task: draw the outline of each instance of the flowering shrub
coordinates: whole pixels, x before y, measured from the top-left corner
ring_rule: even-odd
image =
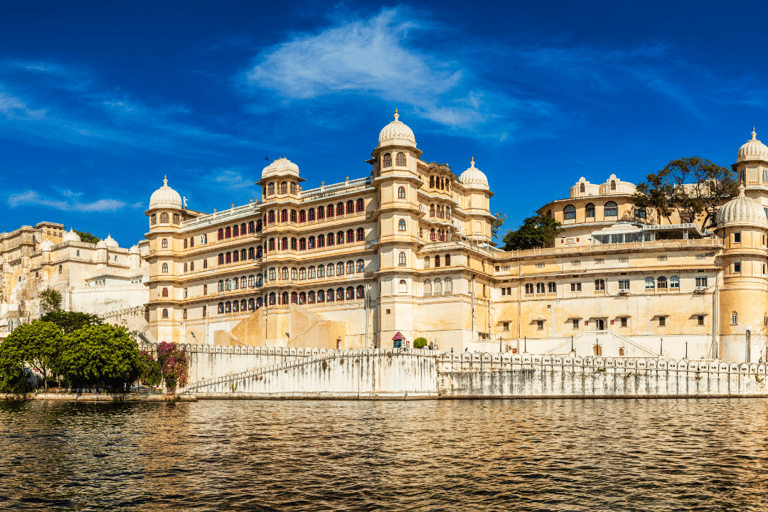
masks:
[[[156,386],[160,384],[162,377],[162,368],[160,363],[156,361],[151,353],[147,351],[141,351],[139,357],[141,372],[139,380],[143,385]]]
[[[177,344],[173,343],[162,342],[158,347],[158,361],[161,365],[163,377],[166,383],[166,387],[171,395],[175,392],[175,388],[186,386],[188,375],[188,363],[185,352],[180,349]]]

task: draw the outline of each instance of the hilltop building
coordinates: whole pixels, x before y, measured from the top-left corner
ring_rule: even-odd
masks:
[[[500,251],[491,244],[491,192],[487,178],[471,159],[469,167],[457,177],[447,165],[424,161],[412,130],[396,118],[382,129],[370,159],[371,171],[359,178],[305,190],[298,165],[283,157],[265,167],[257,184],[262,187],[262,200],[207,214],[187,209],[178,193],[166,184],[151,195],[148,211],[149,338],[201,344],[365,348],[389,346],[397,331],[410,340],[421,335],[445,350],[480,349],[648,357],[702,357],[741,361],[765,357],[765,327],[768,316],[766,257],[768,189],[768,149],[754,135],[739,151],[734,169],[746,187],[719,210],[716,225],[703,230],[697,224],[680,222],[679,214],[662,219],[631,204],[635,186],[612,175],[600,186],[580,178],[566,198],[547,203],[540,211],[559,220],[565,227],[551,248],[514,252]]]

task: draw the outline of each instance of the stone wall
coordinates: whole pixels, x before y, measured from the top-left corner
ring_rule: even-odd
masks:
[[[453,354],[422,350],[373,350],[357,349],[341,350],[261,349],[243,348],[243,352],[196,352],[194,374],[202,375],[205,368],[215,368],[217,376],[203,380],[191,378],[186,392],[204,398],[352,398],[365,399],[388,398],[559,398],[768,396],[765,379],[767,365],[747,364],[730,364],[718,361],[680,361],[663,359],[580,357],[499,353],[471,353]],[[226,375],[245,364],[253,365],[248,371]]]

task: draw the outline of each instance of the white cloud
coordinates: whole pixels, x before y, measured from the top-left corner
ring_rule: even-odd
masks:
[[[46,113],[46,109],[38,109],[34,110],[29,108],[26,103],[19,98],[4,92],[0,89],[0,113],[9,119],[16,120],[40,120],[44,118]]]
[[[211,171],[211,180],[219,186],[228,189],[234,189],[254,186],[254,180],[245,178],[250,173],[247,169],[240,167],[236,168],[225,169],[221,168]]]
[[[8,205],[12,208],[23,206],[45,206],[64,211],[91,212],[113,212],[124,208],[128,205],[124,201],[112,199],[101,199],[90,202],[82,202],[73,199],[83,194],[69,191],[62,194],[66,199],[60,199],[52,198],[42,195],[35,191],[29,190],[24,192],[8,195],[7,199]]]

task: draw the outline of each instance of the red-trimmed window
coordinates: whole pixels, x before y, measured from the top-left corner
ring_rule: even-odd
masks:
[[[365,232],[364,228],[358,228],[357,231],[357,241],[364,241],[365,239]]]

